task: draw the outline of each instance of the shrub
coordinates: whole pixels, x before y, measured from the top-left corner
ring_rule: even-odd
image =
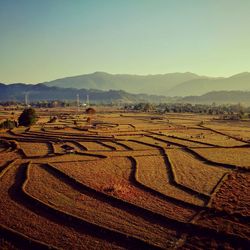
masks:
[[[87,108],[86,111],[87,114],[95,114],[96,112],[97,111],[93,108]]]
[[[20,126],[30,126],[36,123],[37,119],[37,116],[35,110],[31,108],[27,108],[29,109],[24,109],[24,110],[20,116],[19,115],[18,121]]]
[[[0,124],[0,129],[12,129],[16,127],[17,127],[17,125],[16,121],[12,121],[8,119],[6,120]]]

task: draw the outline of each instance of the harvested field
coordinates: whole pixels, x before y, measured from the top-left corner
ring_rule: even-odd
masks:
[[[51,152],[51,150],[49,144],[45,143],[35,143],[19,142],[19,145],[22,150],[23,148],[24,153],[29,157],[34,157],[45,156]]]
[[[104,145],[99,142],[91,142],[85,141],[87,142],[79,142],[79,144],[80,144],[84,147],[89,151],[108,151],[106,150],[110,151],[111,149],[107,146]]]
[[[216,209],[221,211],[225,211],[230,214],[239,214],[245,217],[250,217],[250,196],[249,198],[250,190],[250,174],[248,173],[242,174],[244,173],[230,173],[227,177],[222,184],[214,194],[210,202],[210,206]]]
[[[80,192],[76,190],[69,185],[60,181],[60,179],[53,176],[43,169],[33,165],[29,173],[29,178],[24,190],[32,196],[60,211],[71,214],[91,223],[99,225],[105,228],[112,228],[112,230],[117,231],[129,236],[132,236],[153,245],[159,246],[164,248],[171,247],[176,240],[176,232],[167,228],[151,224],[150,222],[137,216],[135,216],[123,210],[114,207],[104,201],[93,198],[91,193]],[[96,216],[93,218],[93,207],[96,211]],[[140,230],[142,226],[144,230]],[[121,218],[123,219],[121,224]],[[167,242],[166,239],[170,239]]]
[[[198,149],[193,149],[194,151],[203,157],[209,160],[209,161],[216,162],[224,164],[239,166],[245,168],[250,168],[250,156],[249,151],[250,153],[250,148],[213,148],[209,149],[205,148],[196,148]]]
[[[105,109],[92,117],[91,123],[86,123],[87,116],[76,112],[73,108],[68,108],[38,109],[39,117],[37,124],[29,128],[20,127],[12,130],[0,130],[0,137],[0,249],[7,249],[219,249],[249,249],[250,240],[249,215],[250,159],[249,154],[248,131],[246,123],[220,123],[212,116],[185,114],[121,113],[116,110]],[[9,111],[4,111],[1,120],[12,116]],[[51,116],[59,117],[55,122],[49,122]]]
[[[204,143],[205,144],[210,144],[216,146],[229,147],[246,145],[244,143],[236,140],[227,136],[220,134],[204,129],[186,129],[184,130],[176,130],[170,131],[166,133],[165,134],[169,136],[175,136],[177,140],[179,138],[191,141]]]
[[[180,189],[174,185],[174,181],[170,173],[170,166],[166,164],[165,160],[163,156],[144,156],[140,157],[135,157],[137,163],[136,176],[137,180],[144,185],[165,195],[180,200],[193,204],[201,206],[204,205],[204,201],[187,192],[184,190]]]
[[[154,212],[171,218],[175,218],[182,221],[187,221],[193,217],[196,210],[190,208],[186,208],[174,204],[161,197],[156,197],[137,182],[135,178],[135,169],[130,158],[124,157],[119,159],[115,158],[110,158],[102,160],[98,162],[88,163],[89,162],[79,163],[73,162],[68,164],[56,163],[53,164],[56,168],[72,177],[81,183],[101,192],[105,193],[110,196],[114,196],[118,198],[133,204],[139,207],[143,207]],[[94,175],[96,179],[92,179]],[[177,213],[174,211],[180,211]]]
[[[198,160],[193,156],[181,149],[168,149],[167,153],[170,163],[172,166],[173,170],[176,180],[176,182],[204,194],[208,195],[212,194],[215,186],[219,183],[222,177],[229,171],[212,165],[207,164]]]

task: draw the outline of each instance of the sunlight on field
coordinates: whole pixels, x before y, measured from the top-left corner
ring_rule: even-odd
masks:
[[[133,249],[193,249],[198,239],[201,248],[206,249],[213,247],[238,248],[249,244],[249,199],[250,187],[249,182],[250,156],[249,131],[246,124],[218,124],[208,116],[173,114],[169,114],[156,117],[148,113],[128,113],[122,114],[107,111],[93,116],[91,122],[87,122],[87,116],[74,114],[51,123],[46,111],[38,110],[40,119],[35,125],[29,128],[20,127],[10,130],[1,130],[0,151],[0,205],[0,230],[6,237],[0,241],[0,245],[7,249],[16,249],[11,243],[18,239],[31,244],[34,248],[93,249],[125,249],[129,246]],[[55,113],[59,116],[64,110],[56,109]],[[200,120],[206,121],[203,125],[198,125]],[[66,239],[61,241],[61,234]]]

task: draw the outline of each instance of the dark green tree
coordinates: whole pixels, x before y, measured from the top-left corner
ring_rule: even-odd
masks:
[[[0,129],[12,129],[16,127],[17,125],[16,121],[12,121],[8,119],[6,120],[0,124]]]
[[[28,109],[24,109],[22,113],[19,117],[19,119],[18,117],[19,126],[25,126],[27,127],[32,125],[36,123],[37,119],[37,116],[35,110],[32,108],[26,108]]]

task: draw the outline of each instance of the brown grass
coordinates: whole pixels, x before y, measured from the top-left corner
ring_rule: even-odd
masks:
[[[44,156],[48,154],[49,153],[49,149],[47,144],[45,143],[38,143],[30,142],[32,143],[24,142],[19,142],[19,147],[23,149],[25,154],[28,156],[34,157],[35,156],[39,157],[40,156]]]
[[[32,239],[36,239],[60,248],[67,249],[71,248],[76,249],[80,249],[102,247],[110,249],[116,246],[98,238],[77,231],[68,225],[63,223],[58,223],[50,216],[40,211],[39,213],[22,199],[18,192],[21,188],[22,171],[20,165],[14,165],[0,180],[1,187],[0,194],[1,206],[0,213],[1,223],[8,227],[26,235]],[[62,234],[66,240],[62,240]],[[11,186],[13,191],[9,190]]]
[[[244,143],[238,141],[223,135],[215,133],[211,131],[203,129],[188,129],[186,130],[173,130],[166,133],[165,134],[170,136],[174,136],[189,140],[216,145],[221,146],[228,147],[244,145]]]
[[[138,181],[147,186],[165,195],[193,204],[201,206],[204,205],[204,202],[198,198],[176,187],[171,183],[172,181],[168,173],[169,171],[169,166],[167,166],[163,156],[146,156],[144,157],[136,157],[137,164],[137,168],[136,177]]]
[[[211,161],[220,163],[236,165],[241,167],[250,168],[250,159],[249,148],[213,148],[209,149],[202,148],[198,149],[192,149],[196,152],[205,158],[206,158]]]
[[[138,206],[146,208],[152,211],[177,220],[186,221],[190,219],[195,213],[192,209],[186,208],[161,199],[142,189],[137,187],[136,183],[134,183],[132,178],[133,170],[131,161],[128,158],[124,157],[122,158],[110,158],[98,161],[99,162],[84,162],[80,163],[74,162],[66,164],[60,163],[52,164],[57,167],[57,168],[83,183],[95,189],[108,194],[108,195],[115,196]]]
[[[180,149],[170,149],[166,151],[175,173],[176,179],[177,182],[183,185],[193,189],[197,191],[207,195],[211,194],[216,186],[220,180],[228,170],[222,169],[218,167],[212,166],[198,160],[191,155]]]
[[[218,210],[225,211],[230,214],[239,214],[243,216],[250,216],[250,201],[249,197],[250,191],[250,174],[248,173],[242,174],[244,173],[231,173],[226,179],[214,195],[210,203],[210,206]]]
[[[153,225],[149,222],[137,216],[134,216],[120,209],[114,207],[108,204],[93,198],[89,195],[82,193],[80,193],[68,185],[51,175],[43,169],[36,166],[33,166],[30,170],[29,181],[26,185],[25,189],[29,194],[61,211],[63,211],[77,216],[85,220],[99,225],[104,227],[113,229],[128,235],[132,235],[152,244],[164,247],[172,243],[165,240],[176,236],[175,232],[156,225]],[[93,208],[95,212],[93,217]]]
[[[95,126],[86,126],[86,115],[77,114],[74,106],[69,108],[37,109],[40,118],[38,123],[29,129],[22,127],[10,131],[0,130],[1,139],[18,147],[0,148],[0,248],[20,248],[24,245],[35,250],[37,243],[47,248],[78,249],[151,249],[155,248],[172,249],[248,249],[250,236],[249,221],[249,175],[250,159],[247,141],[250,137],[249,121],[235,122],[214,120],[212,116],[187,114],[123,113],[113,108],[105,108],[96,107],[97,112],[92,121]],[[45,123],[49,120],[48,112],[59,118],[55,124]],[[72,146],[75,152],[67,152],[60,147],[65,144]],[[11,111],[3,111],[0,119],[11,118]],[[26,164],[31,158],[33,163],[29,168]],[[68,113],[66,120],[59,114]],[[16,111],[15,115],[16,119],[21,111]],[[202,120],[205,127],[199,125]]]
[[[110,151],[110,148],[106,147],[103,145],[97,142],[90,142],[87,141],[83,142],[78,142],[82,145],[88,149],[86,150],[93,151]]]

